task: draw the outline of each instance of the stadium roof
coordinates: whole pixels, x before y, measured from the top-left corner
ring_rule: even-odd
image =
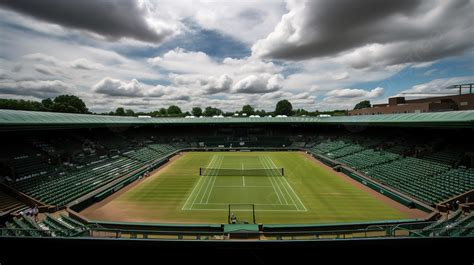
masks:
[[[0,110],[0,128],[13,130],[20,129],[57,128],[65,128],[115,126],[144,125],[166,125],[233,124],[329,124],[337,125],[392,126],[429,127],[443,127],[474,128],[474,111],[453,111],[447,112],[425,113],[394,114],[380,115],[343,116],[325,117],[286,117],[236,118],[148,118],[126,117],[86,114],[76,114],[9,110]]]

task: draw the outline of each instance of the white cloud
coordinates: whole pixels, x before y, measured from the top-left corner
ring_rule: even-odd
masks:
[[[363,99],[380,100],[390,87],[382,81],[407,68],[427,68],[425,74],[433,79],[442,74],[442,69],[433,72],[428,67],[448,56],[472,50],[472,1],[404,0],[381,4],[378,0],[357,1],[341,0],[324,0],[316,1],[288,0],[285,8],[283,1],[168,1],[139,0],[139,9],[146,13],[145,22],[154,33],[170,25],[173,34],[205,28],[229,35],[253,47],[253,54],[243,58],[215,58],[203,52],[185,50],[178,47],[162,53],[159,44],[147,42],[143,34],[126,32],[113,36],[90,29],[50,23],[14,12],[0,9],[0,80],[3,84],[0,94],[3,98],[16,96],[42,98],[56,94],[73,93],[83,98],[92,111],[109,111],[121,105],[146,111],[176,103],[186,110],[196,105],[203,107],[210,105],[227,110],[240,109],[243,104],[251,104],[260,109],[272,110],[279,99],[289,99],[296,108],[319,109],[352,108],[354,104]],[[415,91],[428,91],[438,83],[449,85],[457,83],[458,78],[411,88]],[[379,82],[380,87],[370,90],[354,89],[358,84]],[[156,51],[159,55],[149,59],[143,58]],[[371,14],[380,7],[382,14]],[[352,9],[358,5],[371,7]]]
[[[93,91],[97,93],[113,97],[130,98],[137,97],[141,97],[145,98],[148,97],[165,99],[170,100],[189,100],[191,97],[191,93],[187,89],[183,88],[179,88],[168,86],[164,86],[160,85],[152,86],[140,83],[137,79],[133,79],[129,82],[127,82],[107,77],[100,81],[92,87]]]
[[[396,96],[402,96],[415,98],[420,97],[425,97],[428,95],[433,96],[433,93],[437,93],[444,94],[442,93],[451,94],[455,94],[459,92],[459,89],[449,89],[449,87],[455,84],[474,83],[474,76],[463,76],[461,77],[445,78],[439,79],[435,79],[426,83],[419,84],[414,86],[409,89],[399,92]],[[402,94],[404,93],[411,93],[409,94]]]
[[[174,1],[167,0],[158,2],[150,1],[145,1],[150,8],[152,14],[157,17],[167,17],[171,20],[178,21],[191,21],[208,30],[215,30],[226,34],[246,43],[252,43],[268,34],[278,22],[282,14],[285,12],[284,1],[278,0],[238,1],[218,1],[196,0],[186,0]]]
[[[228,92],[230,89],[233,82],[232,77],[231,79],[228,75],[224,74],[225,75],[222,75],[218,78],[213,77],[209,77],[207,82],[203,82],[204,88],[207,94],[213,94],[223,92]]]
[[[383,95],[383,93],[384,89],[382,87],[378,87],[369,91],[360,89],[352,89],[346,88],[333,90],[327,93],[326,96],[330,98],[359,98],[370,99],[379,97]]]
[[[216,61],[203,52],[192,52],[177,48],[166,53],[162,56],[148,59],[148,63],[171,72],[170,77],[174,85],[183,85],[200,91],[204,94],[212,94],[224,92],[243,93],[267,93],[282,89],[283,75],[276,74],[283,69],[271,62],[267,62],[250,57],[240,59],[226,58],[221,61]]]
[[[131,82],[123,82],[119,80],[110,78],[111,77],[106,77],[93,86],[93,91],[111,96],[122,96],[135,97],[144,96],[140,83],[134,78]]]
[[[31,53],[33,54],[28,54],[23,56],[23,58],[32,60],[42,62],[48,63],[52,65],[60,65],[63,63],[55,57],[41,53]]]
[[[261,74],[259,75],[250,75],[244,78],[239,81],[233,86],[233,90],[237,93],[245,93],[252,94],[267,93],[276,91],[281,89],[282,85],[283,77],[280,75]]]
[[[70,67],[78,69],[87,70],[95,70],[100,69],[104,67],[102,64],[98,63],[92,62],[84,58],[80,58],[70,62]]]
[[[215,62],[206,54],[202,52],[189,52],[179,48],[166,52],[162,57],[156,57],[148,59],[148,62],[152,65],[161,67],[171,71],[179,72],[192,73],[211,73],[219,70],[219,65]],[[201,68],[204,66],[206,68]]]

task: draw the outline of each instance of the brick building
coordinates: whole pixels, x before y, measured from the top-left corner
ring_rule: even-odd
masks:
[[[403,97],[397,97],[389,98],[388,104],[375,104],[370,108],[359,109],[350,111],[348,115],[369,115],[384,114],[407,113],[439,112],[442,111],[469,110],[474,110],[474,95],[472,91],[474,84],[465,84],[461,85],[455,85],[450,88],[459,88],[459,95],[443,96],[407,100]],[[468,87],[468,94],[462,94],[462,89]]]

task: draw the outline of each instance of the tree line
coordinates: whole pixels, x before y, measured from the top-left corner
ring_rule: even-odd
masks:
[[[321,111],[310,111],[300,108],[294,109],[291,103],[287,99],[278,101],[273,111],[266,111],[262,109],[256,109],[252,106],[248,104],[243,106],[242,109],[234,112],[225,112],[218,108],[210,106],[203,108],[195,106],[189,111],[183,111],[179,106],[173,105],[166,108],[161,108],[155,111],[147,112],[136,112],[131,109],[127,109],[120,107],[113,111],[106,113],[91,113],[82,99],[73,95],[61,95],[54,98],[48,98],[41,101],[36,101],[17,99],[0,99],[0,109],[59,112],[68,113],[78,113],[123,116],[129,116],[148,115],[154,117],[179,117],[192,116],[199,117],[203,116],[207,117],[218,116],[246,116],[257,115],[262,117],[270,115],[273,116],[279,115],[294,116],[316,116],[322,114],[329,114],[334,116],[347,115],[347,110]],[[364,101],[356,105],[355,109],[370,106],[370,102]]]
[[[0,109],[24,110],[33,111],[46,111],[53,112],[76,113],[90,113],[83,100],[76,96],[72,95],[61,95],[52,99],[50,98],[44,99],[40,102],[36,101],[12,99],[0,99]]]
[[[318,111],[308,111],[304,109],[293,109],[292,103],[287,100],[281,100],[276,105],[274,111],[266,111],[262,109],[256,109],[252,106],[248,104],[243,106],[242,109],[232,112],[225,112],[218,108],[209,106],[204,108],[198,107],[194,107],[189,111],[184,111],[178,106],[172,105],[167,108],[160,108],[159,110],[150,112],[135,112],[131,109],[125,109],[121,106],[114,111],[107,113],[108,115],[129,116],[148,115],[154,117],[183,117],[190,116],[199,117],[203,116],[205,117],[222,116],[226,117],[233,116],[248,117],[254,115],[262,117],[270,115],[273,116],[281,115],[290,116],[316,116],[322,114],[329,114],[335,116],[347,115],[347,110],[342,110],[326,111],[322,112]]]

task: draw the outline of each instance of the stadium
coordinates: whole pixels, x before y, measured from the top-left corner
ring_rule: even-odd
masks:
[[[249,1],[195,0],[0,0],[0,264],[158,264],[309,264],[358,263],[474,264],[474,16],[474,0],[271,0]]]
[[[392,239],[471,238],[474,232],[473,197],[474,180],[472,131],[474,124],[474,111],[333,117],[202,118],[198,119],[121,117],[6,110],[0,110],[0,123],[2,134],[2,174],[5,180],[2,184],[2,240],[41,238],[61,240],[68,239],[139,240],[143,242],[189,241],[200,242],[293,242],[325,242],[329,240],[387,240]],[[23,213],[35,206],[39,211],[37,218]]]

